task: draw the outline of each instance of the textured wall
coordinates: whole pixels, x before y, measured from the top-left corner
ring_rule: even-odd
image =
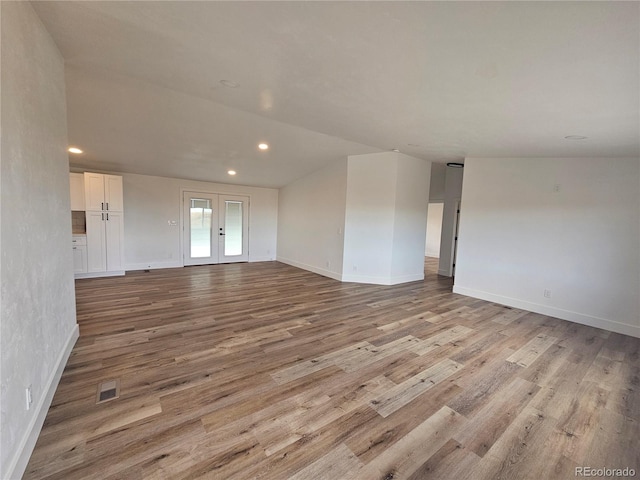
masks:
[[[1,2],[1,37],[1,114],[2,130],[1,163],[1,320],[0,334],[1,360],[0,383],[1,439],[0,478],[19,478],[38,434],[62,365],[66,362],[69,347],[77,334],[71,252],[71,221],[70,217],[64,73],[63,58],[28,2]],[[26,409],[25,388],[32,385],[33,403],[30,410]]]

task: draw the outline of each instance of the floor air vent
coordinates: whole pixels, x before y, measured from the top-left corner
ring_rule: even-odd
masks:
[[[98,386],[97,396],[96,401],[97,404],[106,402],[112,400],[119,398],[120,388],[120,380],[108,380],[110,381],[101,382]]]

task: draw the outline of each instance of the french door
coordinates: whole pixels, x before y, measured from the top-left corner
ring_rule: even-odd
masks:
[[[241,262],[248,262],[248,212],[249,198],[244,196],[214,194],[188,191],[183,193],[183,249],[184,265],[196,265]]]

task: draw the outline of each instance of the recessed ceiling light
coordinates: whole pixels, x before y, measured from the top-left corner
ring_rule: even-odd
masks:
[[[575,135],[564,136],[565,139],[574,140],[583,140],[589,138],[585,136]]]
[[[399,153],[401,151],[398,149],[392,149],[392,153],[393,152]]]
[[[265,143],[261,143],[257,145],[260,150],[267,150],[269,147],[269,145]]]
[[[228,88],[235,88],[239,87],[239,83],[228,80],[221,80],[220,83],[224,86]]]
[[[82,150],[76,147],[69,147],[68,150],[68,152],[76,154],[82,154],[83,152]]]
[[[228,170],[228,172],[227,173],[232,176],[235,175],[236,175],[237,172],[234,170]]]

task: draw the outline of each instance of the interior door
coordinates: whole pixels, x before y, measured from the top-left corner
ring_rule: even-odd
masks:
[[[214,194],[198,192],[184,192],[183,199],[184,265],[196,265],[239,262],[248,262],[248,220],[249,198],[245,196]]]
[[[183,245],[184,265],[198,265],[218,263],[218,208],[218,195],[194,192],[183,192],[183,229],[184,241]]]
[[[218,230],[219,244],[219,263],[245,262],[248,261],[248,210],[249,198],[244,196],[226,195],[219,195],[219,211],[220,213]]]

